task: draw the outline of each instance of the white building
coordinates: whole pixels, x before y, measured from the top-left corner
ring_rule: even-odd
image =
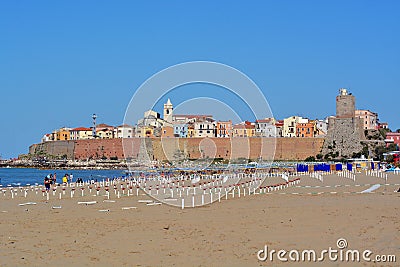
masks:
[[[308,123],[308,119],[300,117],[301,116],[291,116],[291,117],[284,119],[283,132],[283,137],[296,137],[296,125],[299,123]]]
[[[42,137],[41,142],[42,143],[50,141],[53,141],[52,136],[52,134],[46,134]]]
[[[216,135],[216,124],[217,124],[214,120],[210,119],[206,119],[204,120],[198,120],[194,122],[194,136],[197,137],[209,137],[209,138],[217,136]]]
[[[162,128],[160,127],[164,126],[164,121],[165,120],[161,119],[160,114],[152,110],[151,110],[144,112],[144,117],[138,121],[137,125],[140,127],[146,126],[150,126],[156,128]]]
[[[198,120],[205,120],[209,119],[213,120],[213,116],[211,115],[197,115],[183,114],[179,114],[175,115],[174,113],[173,118],[173,122],[176,123],[182,123],[186,124],[189,123],[193,123]]]
[[[326,136],[326,135],[328,131],[328,119],[324,119],[326,120],[316,120],[316,129],[317,133],[316,133],[315,137],[322,137]]]
[[[115,127],[114,132],[114,138],[132,138],[135,136],[134,127],[126,124],[125,124],[123,125],[122,125]]]
[[[265,119],[263,120],[256,120],[255,127],[256,132],[256,136],[265,137],[278,137],[278,132],[276,127],[274,124],[274,119],[273,121],[269,119]]]

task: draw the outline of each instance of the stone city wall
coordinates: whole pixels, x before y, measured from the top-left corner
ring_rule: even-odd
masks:
[[[110,139],[63,141],[54,141],[30,146],[30,154],[37,154],[41,151],[50,155],[59,156],[67,155],[68,159],[87,159],[116,158],[121,159],[125,158],[124,149],[127,156],[133,159],[146,159],[155,160],[180,159],[185,157],[193,159],[204,157],[230,159],[247,158],[256,160],[261,157],[265,160],[269,160],[273,158],[276,160],[303,160],[310,156],[315,156],[320,153],[324,142],[324,138],[236,138],[232,139],[226,138],[131,138],[127,139]]]

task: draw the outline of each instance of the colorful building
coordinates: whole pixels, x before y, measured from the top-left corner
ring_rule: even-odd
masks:
[[[246,121],[244,122],[239,124],[233,125],[233,137],[254,137],[255,135],[255,125],[248,121]]]
[[[114,126],[112,126],[105,124],[99,124],[97,125],[96,126],[96,138],[105,139],[110,139],[114,138]]]
[[[137,129],[136,133],[136,137],[143,138],[147,137],[147,138],[151,137],[155,137],[154,134],[155,128],[151,126],[138,126]]]
[[[161,137],[164,138],[172,138],[176,137],[174,135],[174,128],[170,126],[165,126],[161,128]]]
[[[361,118],[363,122],[363,129],[367,130],[372,129],[378,129],[378,114],[370,111],[368,110],[355,110],[355,117],[357,118]]]
[[[68,128],[65,128],[65,127],[60,129],[55,132],[55,139],[53,139],[57,141],[70,140],[70,130],[72,129]]]
[[[283,137],[295,137],[297,136],[296,127],[297,123],[308,123],[308,119],[305,119],[301,117],[297,116],[291,116],[291,117],[284,119],[283,132]]]
[[[184,123],[174,123],[173,126],[174,131],[174,135],[175,137],[184,138],[188,137],[188,125]]]
[[[81,140],[92,139],[93,137],[92,129],[91,128],[81,127],[77,127],[79,128],[75,128],[70,131],[70,139],[73,140]]]
[[[316,130],[316,125],[315,121],[308,121],[310,122],[302,123],[297,123],[296,126],[296,137],[305,138],[311,138],[315,136]]]
[[[391,144],[396,144],[400,149],[400,133],[394,132],[388,132],[386,135],[385,143],[386,143],[388,147]]]
[[[218,121],[216,127],[216,137],[223,138],[227,138],[231,137],[232,131],[232,121],[230,120],[228,121]]]
[[[213,120],[213,116],[211,115],[194,115],[178,114],[174,114],[173,117],[173,122],[178,123],[182,123],[186,124],[189,123],[193,123],[199,120]]]

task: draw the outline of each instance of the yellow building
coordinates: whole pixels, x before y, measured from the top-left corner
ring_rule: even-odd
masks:
[[[239,124],[234,125],[233,128],[233,137],[251,137],[255,136],[255,125],[247,121],[246,122]]]
[[[70,140],[70,128],[62,128],[58,130],[55,133],[55,140],[57,141],[66,140]]]
[[[136,134],[136,137],[142,138],[147,137],[154,137],[154,130],[155,128],[151,126],[138,126]]]
[[[93,137],[92,129],[91,128],[79,127],[77,128],[75,128],[70,131],[70,139],[73,140],[81,140],[92,139]]]
[[[110,139],[114,138],[114,128],[116,127],[105,124],[99,124],[97,125],[96,126],[96,138],[105,139]]]
[[[112,139],[114,135],[114,130],[109,129],[105,128],[104,129],[100,129],[96,130],[96,134],[97,138],[104,139]]]
[[[192,124],[188,125],[188,132],[187,136],[188,138],[192,138],[195,137],[195,131],[194,126],[195,125]]]
[[[308,119],[305,119],[301,117],[297,116],[292,116],[288,118],[286,118],[284,119],[283,132],[283,137],[296,137],[296,127],[298,123],[308,123]]]

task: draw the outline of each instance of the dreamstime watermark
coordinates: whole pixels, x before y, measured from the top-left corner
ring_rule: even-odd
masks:
[[[327,260],[333,262],[362,262],[360,261],[378,263],[392,263],[396,262],[396,255],[381,255],[375,254],[369,249],[361,251],[356,249],[348,249],[347,239],[341,238],[337,240],[336,248],[330,247],[321,251],[317,251],[312,249],[302,250],[293,249],[288,251],[284,249],[278,250],[270,249],[266,244],[263,250],[257,251],[257,259],[264,262],[268,261],[272,262],[277,260],[283,262],[323,262]]]

